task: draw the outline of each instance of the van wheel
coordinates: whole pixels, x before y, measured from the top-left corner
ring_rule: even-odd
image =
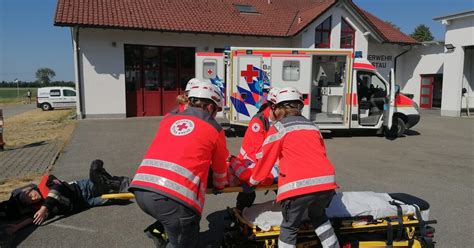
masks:
[[[390,130],[386,130],[386,136],[389,138],[393,138],[400,137],[405,133],[406,129],[406,125],[405,121],[401,118],[396,116],[394,116],[392,126]]]
[[[48,103],[43,103],[41,104],[41,108],[43,111],[47,111],[52,110],[52,108],[50,104]]]

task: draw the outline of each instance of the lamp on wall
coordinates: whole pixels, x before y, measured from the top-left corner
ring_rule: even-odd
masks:
[[[455,47],[453,44],[446,44],[444,45],[447,50],[451,52],[454,51]]]

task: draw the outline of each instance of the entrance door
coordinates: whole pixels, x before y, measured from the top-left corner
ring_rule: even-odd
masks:
[[[428,109],[432,108],[433,90],[434,75],[421,75],[421,79],[420,100],[420,107],[423,108],[428,108]]]
[[[142,84],[143,96],[143,109],[142,116],[155,116],[162,115],[161,107],[162,103],[162,88],[160,84],[160,78],[161,74],[160,72],[161,56],[159,47],[143,47],[143,80]]]
[[[188,80],[194,76],[194,48],[174,47],[142,46],[134,45],[125,45],[125,65],[126,87],[126,105],[128,117],[137,116],[155,116],[164,115],[177,106],[176,98],[183,90]]]

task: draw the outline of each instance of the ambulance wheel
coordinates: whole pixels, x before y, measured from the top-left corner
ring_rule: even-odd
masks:
[[[405,133],[406,129],[406,124],[404,120],[400,117],[396,116],[394,116],[392,125],[391,129],[387,130],[386,131],[386,136],[389,138],[393,138],[400,137]]]
[[[43,111],[47,111],[52,110],[52,108],[50,104],[48,103],[43,103],[41,104],[41,108]]]

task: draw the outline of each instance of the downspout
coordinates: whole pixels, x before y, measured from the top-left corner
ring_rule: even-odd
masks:
[[[77,25],[76,28],[75,42],[76,62],[76,66],[78,85],[78,89],[79,109],[79,119],[83,119],[84,117],[83,106],[83,92],[82,75],[80,54],[79,37],[79,28]]]
[[[413,46],[410,46],[409,49],[406,50],[399,54],[395,56],[394,61],[394,73],[396,77],[397,73],[396,75],[397,69],[397,60],[398,58],[411,50]]]

